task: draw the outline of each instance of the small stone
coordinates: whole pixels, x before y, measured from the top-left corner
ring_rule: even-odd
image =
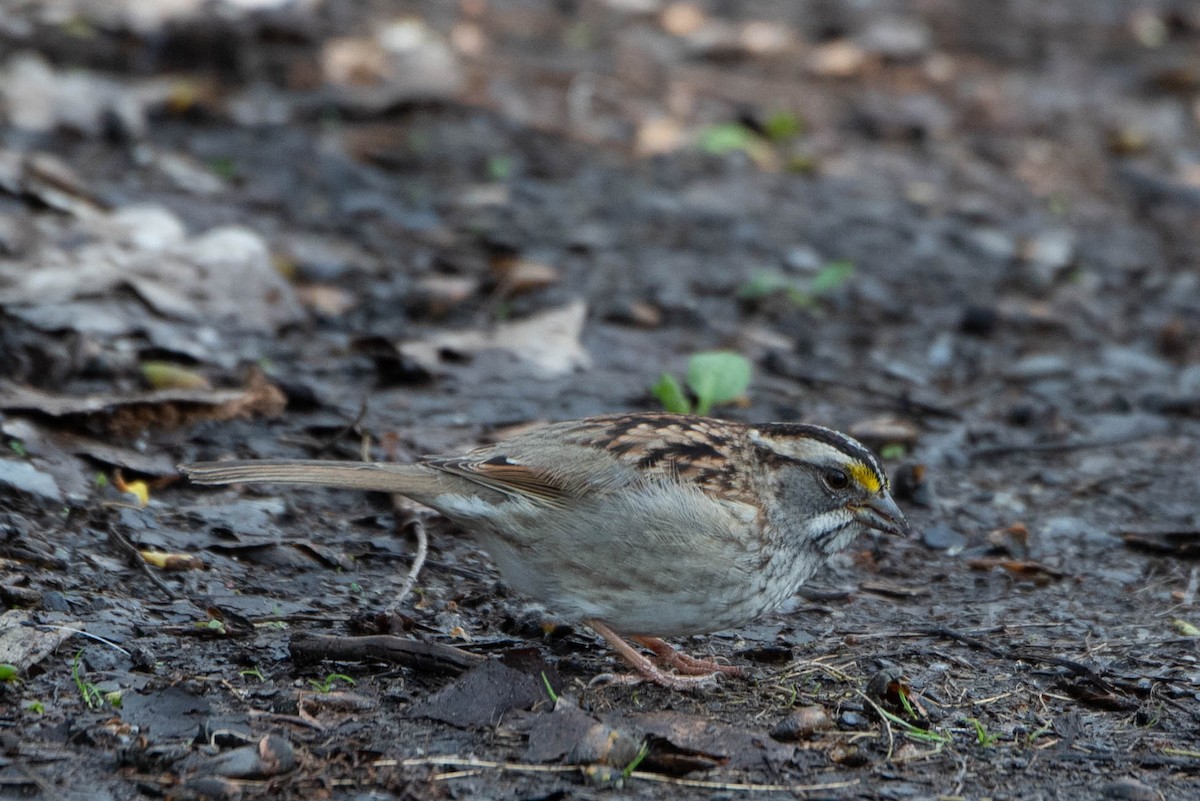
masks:
[[[932,45],[932,33],[924,23],[915,18],[891,16],[881,16],[872,22],[856,37],[856,41],[863,49],[867,53],[898,61],[908,61],[916,59],[929,51]]]
[[[998,261],[1008,262],[1014,259],[1018,252],[1017,244],[1014,238],[1006,232],[997,228],[981,227],[972,229],[966,233],[966,240],[969,245],[980,254]]]
[[[807,245],[796,245],[789,249],[785,255],[783,261],[786,270],[806,274],[817,273],[827,262],[817,250]]]
[[[645,328],[656,328],[662,323],[662,311],[650,303],[642,302],[635,302],[629,308],[629,321],[638,326]]]
[[[959,552],[967,545],[967,538],[948,526],[938,523],[924,528],[921,535],[923,544],[930,549],[949,552]]]
[[[681,37],[691,36],[707,24],[708,19],[703,9],[697,4],[686,2],[676,2],[671,4],[664,9],[660,18],[660,23],[665,31],[671,35]]]
[[[1101,788],[1101,796],[1112,801],[1161,801],[1162,797],[1159,792],[1147,785],[1131,777],[1123,777],[1108,783]]]
[[[1022,254],[1025,260],[1025,274],[1034,289],[1045,290],[1052,286],[1066,269],[1074,262],[1077,237],[1073,231],[1066,229],[1051,229],[1037,235],[1025,243]]]
[[[340,287],[326,284],[306,284],[296,286],[295,290],[297,298],[305,307],[321,316],[332,319],[337,318],[354,308],[357,303],[357,298],[350,292]]]
[[[1046,519],[1040,526],[1040,539],[1053,549],[1060,549],[1065,542],[1085,543],[1110,547],[1120,546],[1120,540],[1081,518],[1070,516],[1062,516]]]
[[[928,365],[935,369],[941,369],[949,367],[953,364],[955,355],[954,338],[949,332],[942,331],[936,336],[927,351],[926,358]]]
[[[186,229],[178,217],[165,207],[147,204],[126,206],[115,211],[106,221],[117,240],[139,251],[164,251],[182,245],[187,237]]]
[[[868,757],[856,746],[852,744],[840,744],[829,750],[829,759],[836,764],[854,767],[863,765],[867,763]]]
[[[840,78],[853,77],[861,72],[866,62],[866,54],[860,46],[847,40],[837,40],[822,45],[814,49],[807,62],[807,68],[812,74],[823,77]]]
[[[770,736],[779,741],[789,742],[807,739],[817,732],[832,729],[834,725],[833,721],[828,714],[822,707],[813,705],[799,708],[792,711],[771,729]]]
[[[786,26],[762,21],[748,21],[742,27],[739,37],[740,43],[745,52],[753,56],[766,56],[784,51],[791,45],[793,38],[790,31]]]
[[[1115,377],[1121,380],[1136,377],[1166,377],[1173,373],[1174,369],[1168,362],[1153,355],[1136,349],[1116,345],[1105,348],[1100,359],[1104,365],[1115,373]]]
[[[661,115],[654,115],[642,120],[636,130],[634,149],[637,156],[645,157],[670,153],[679,149],[684,142],[684,131],[679,122],[669,117]]]
[[[850,728],[859,728],[867,725],[867,718],[862,714],[852,710],[845,710],[839,715],[838,720],[841,725]]]
[[[57,120],[55,105],[56,91],[55,75],[48,63],[38,54],[22,53],[11,58],[6,65],[4,80],[0,80],[0,97],[7,112],[8,124],[15,129],[36,132],[48,132],[52,130]]]

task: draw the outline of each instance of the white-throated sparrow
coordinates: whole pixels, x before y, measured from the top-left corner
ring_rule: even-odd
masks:
[[[781,423],[756,425],[658,412],[594,417],[549,425],[460,456],[427,458],[411,465],[300,460],[204,462],[179,467],[196,483],[280,482],[399,493],[441,512],[470,530],[494,559],[505,582],[568,619],[586,623],[604,637],[644,677],[671,687],[685,687],[735,669],[681,655],[658,637],[710,632],[743,624],[782,604],[830,557],[867,529],[900,535],[908,534],[906,518],[890,496],[887,478],[877,459],[862,444],[836,431],[812,425]],[[640,642],[677,673],[666,673],[622,639],[622,634]]]

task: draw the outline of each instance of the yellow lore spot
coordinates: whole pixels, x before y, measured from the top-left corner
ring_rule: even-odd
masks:
[[[847,470],[856,481],[871,493],[876,493],[880,491],[882,487],[880,482],[874,471],[864,463],[855,461],[848,465]]]

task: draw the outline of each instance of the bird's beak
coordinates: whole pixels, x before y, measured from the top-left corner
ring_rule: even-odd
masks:
[[[855,515],[857,520],[866,527],[890,535],[905,537],[910,536],[910,528],[905,516],[888,492],[884,490],[862,503],[855,506]]]

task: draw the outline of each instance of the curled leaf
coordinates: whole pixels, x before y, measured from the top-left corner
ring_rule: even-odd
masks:
[[[708,414],[713,405],[727,403],[744,395],[750,382],[752,368],[749,360],[737,353],[726,351],[712,351],[695,354],[689,361],[687,380],[688,385],[697,398],[696,413]]]

